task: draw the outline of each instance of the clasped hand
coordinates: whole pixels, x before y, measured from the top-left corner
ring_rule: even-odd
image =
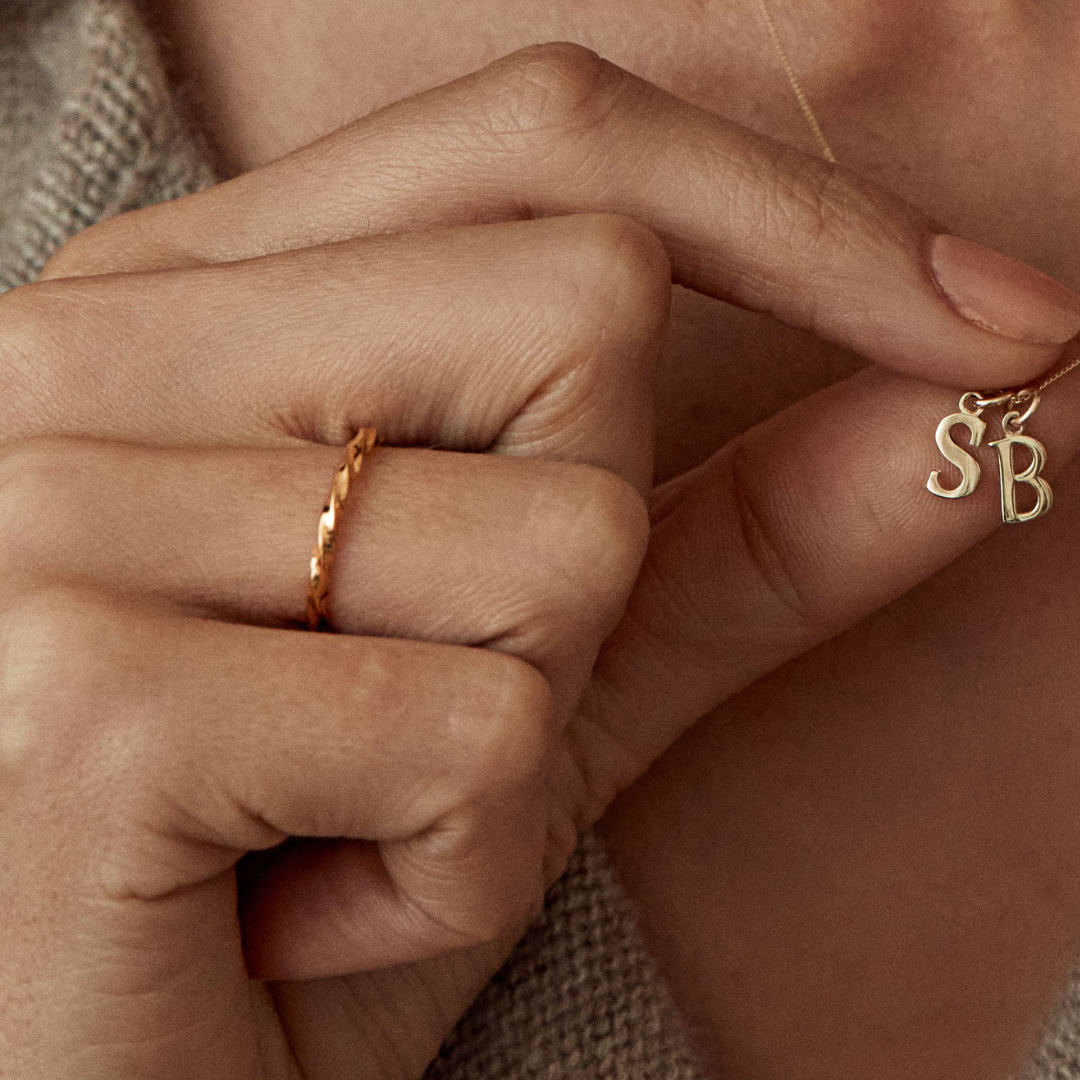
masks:
[[[0,829],[6,859],[0,867],[0,1072],[14,1076],[242,1078],[416,1075],[562,871],[579,833],[697,717],[739,688],[917,583],[994,527],[995,508],[988,492],[957,508],[924,497],[935,419],[956,395],[908,376],[989,387],[1022,382],[1054,362],[1055,345],[1015,341],[964,320],[933,285],[924,256],[932,229],[915,211],[870,185],[683,103],[569,45],[519,53],[470,78],[394,106],[279,162],[202,194],[95,227],[64,248],[39,282],[0,300],[0,599]],[[731,441],[702,466],[651,493],[654,376],[675,269],[676,281],[815,331],[901,373],[874,367]],[[302,632],[306,564],[318,511],[343,443],[363,424],[384,436],[349,501],[333,577],[338,636]],[[1056,431],[1047,405],[1050,449],[1072,451],[1063,393]]]

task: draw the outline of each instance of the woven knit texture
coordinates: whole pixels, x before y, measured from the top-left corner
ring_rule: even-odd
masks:
[[[1080,971],[1074,976],[1058,1016],[1046,1031],[1041,1048],[1025,1072],[1023,1080],[1077,1080],[1080,1076]]]
[[[465,1080],[470,1077],[515,1080],[691,1080],[700,1075],[689,1050],[687,1035],[639,937],[627,899],[612,875],[600,842],[591,835],[583,840],[566,875],[549,895],[545,911],[443,1047],[425,1080]]]
[[[177,116],[152,41],[126,0],[0,0],[0,290],[32,281],[52,252],[80,229],[124,211],[182,196],[213,183],[212,172],[198,142]],[[686,1034],[636,930],[632,913],[595,837],[585,839],[566,875],[551,891],[543,914],[447,1041],[425,1080],[694,1080],[701,1075],[693,1063]],[[1024,1080],[1080,1080],[1080,981],[1078,977]]]
[[[58,247],[82,228],[121,212],[191,193],[214,180],[206,159],[172,107],[168,89],[151,39],[128,4],[93,0],[71,3],[0,0],[3,44],[0,53],[0,197],[0,287],[7,288],[32,280]]]

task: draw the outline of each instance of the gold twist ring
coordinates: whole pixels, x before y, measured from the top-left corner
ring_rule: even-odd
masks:
[[[307,601],[307,617],[308,629],[314,631],[332,626],[329,600],[330,576],[341,509],[346,500],[352,479],[359,475],[365,456],[374,448],[377,437],[376,428],[365,427],[360,429],[355,438],[347,445],[345,457],[335,471],[328,501],[319,519],[317,537],[311,557]]]

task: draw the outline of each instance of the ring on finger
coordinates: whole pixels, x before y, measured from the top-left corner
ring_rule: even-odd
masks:
[[[365,457],[374,448],[377,438],[376,428],[363,427],[347,446],[345,457],[335,471],[329,497],[319,518],[317,536],[311,557],[306,609],[308,630],[333,629],[330,609],[330,572],[333,560],[341,509],[347,498],[352,480],[359,475]]]

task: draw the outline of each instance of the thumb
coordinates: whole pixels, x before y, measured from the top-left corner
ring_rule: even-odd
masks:
[[[956,412],[958,395],[875,367],[800,402],[731,442],[700,467],[657,490],[653,508],[654,525],[645,566],[621,624],[602,651],[572,732],[590,782],[586,819],[592,820],[699,717],[776,667],[842,631],[935,573],[1001,524],[1001,499],[994,450],[969,450],[983,462],[983,479],[970,498],[937,499],[926,490],[930,470],[941,469],[944,486],[956,486],[956,471],[939,455],[933,435],[941,418]],[[1047,446],[1050,476],[1080,447],[1080,381],[1063,381],[1027,426]]]

